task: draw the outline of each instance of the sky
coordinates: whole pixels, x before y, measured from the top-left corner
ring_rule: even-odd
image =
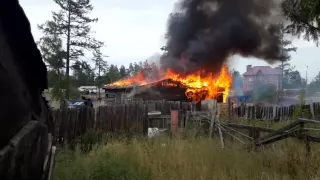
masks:
[[[95,33],[92,35],[99,40],[105,42],[106,47],[102,48],[102,52],[109,57],[107,60],[109,64],[123,65],[127,66],[131,62],[143,61],[151,57],[157,57],[161,52],[160,48],[166,44],[164,36],[166,31],[168,15],[174,10],[176,0],[163,0],[159,1],[143,0],[108,0],[104,1],[98,0],[91,0],[94,7],[91,16],[99,18],[98,22],[92,25],[92,29]],[[316,65],[320,60],[320,51],[313,42],[309,42],[302,39],[291,38],[294,46],[298,47],[297,52],[292,53],[292,58],[290,62],[305,78],[307,73],[309,83],[320,71],[320,65]],[[37,25],[42,23],[52,18],[52,11],[58,10],[57,5],[51,0],[20,0],[20,3],[29,19],[33,35],[36,41],[42,37],[42,33],[38,30]],[[237,57],[231,57],[229,63],[232,68],[244,73],[247,65],[269,65],[261,60],[250,58]]]

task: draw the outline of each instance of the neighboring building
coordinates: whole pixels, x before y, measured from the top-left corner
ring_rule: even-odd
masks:
[[[273,85],[275,86],[277,91],[281,90],[282,83],[282,79],[281,77],[282,73],[280,68],[273,68],[269,66],[257,66],[247,65],[247,67],[246,71],[243,75],[243,92],[252,91],[256,83],[269,84]]]
[[[97,86],[81,86],[79,87],[78,88],[79,92],[82,93],[83,92],[87,92],[92,93],[92,92],[96,93],[98,88]]]

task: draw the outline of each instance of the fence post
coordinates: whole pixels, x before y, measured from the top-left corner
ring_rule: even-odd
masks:
[[[315,119],[314,106],[313,107],[314,103],[310,102],[310,111],[312,115],[312,119]]]
[[[211,118],[209,130],[209,137],[211,138],[213,136],[213,132],[216,124],[215,125],[216,121],[215,123],[217,116],[217,111],[219,114],[217,102],[216,100],[212,100],[213,105],[212,108],[211,110],[210,108],[210,110],[212,114],[211,113]]]
[[[231,121],[231,100],[232,99],[228,98],[228,121]]]
[[[171,110],[171,131],[172,135],[175,135],[177,131],[178,125],[178,110]]]
[[[148,114],[149,109],[148,111],[148,105],[144,104],[144,109],[145,113],[144,116],[145,114],[143,125],[143,135],[146,136],[148,135],[149,119]]]

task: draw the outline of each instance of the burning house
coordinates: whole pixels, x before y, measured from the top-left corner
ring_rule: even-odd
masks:
[[[198,102],[202,100],[215,98],[220,102],[224,101],[227,95],[231,85],[231,77],[227,70],[226,65],[222,70],[220,74],[216,75],[217,74],[199,72],[194,74],[182,75],[171,70],[169,70],[165,73],[157,73],[158,75],[151,78],[142,72],[138,73],[138,75],[121,80],[111,84],[105,85],[104,87],[106,94],[106,98],[109,99],[115,98],[118,103],[123,101],[126,99],[157,100],[184,101],[196,101]]]
[[[126,100],[133,100],[131,99],[140,100],[163,100],[182,101],[186,101],[188,100],[186,96],[185,95],[186,88],[178,83],[179,82],[173,82],[173,81],[169,79],[167,80],[161,80],[161,81],[143,85],[130,85],[124,86],[108,85],[104,86],[104,87],[106,94],[106,98],[109,99],[115,98],[116,103],[120,103]]]
[[[269,63],[273,63],[284,60],[288,57],[287,53],[282,51],[279,21],[281,19],[277,13],[277,2],[272,0],[268,1],[250,0],[242,1],[226,0],[222,1],[216,0],[181,0],[177,5],[177,11],[169,16],[166,38],[165,52],[160,59],[160,70],[155,71],[156,73],[150,76],[146,75],[143,71],[139,72],[136,76],[130,77],[104,86],[107,96],[118,97],[118,102],[123,95],[127,98],[140,98],[146,100],[151,99],[184,100],[197,101],[214,98],[226,100],[230,88],[232,84],[232,80],[231,76],[228,72],[227,62],[230,56],[239,55],[246,57],[253,57],[264,60]]]

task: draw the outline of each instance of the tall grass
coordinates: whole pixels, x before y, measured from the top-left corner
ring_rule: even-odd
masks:
[[[228,143],[225,149],[221,149],[220,143],[218,139],[210,139],[202,137],[185,139],[179,138],[168,138],[164,137],[157,140],[136,139],[128,140],[114,140],[95,148],[88,153],[82,154],[79,149],[73,152],[67,151],[60,151],[56,159],[55,180],[62,180],[135,180],[153,179],[160,180],[179,180],[234,179],[289,179],[319,179],[320,175],[320,151],[317,147],[312,148],[312,153],[310,158],[306,160],[304,144],[294,140],[288,140],[257,151],[250,151],[235,142],[232,144]]]

